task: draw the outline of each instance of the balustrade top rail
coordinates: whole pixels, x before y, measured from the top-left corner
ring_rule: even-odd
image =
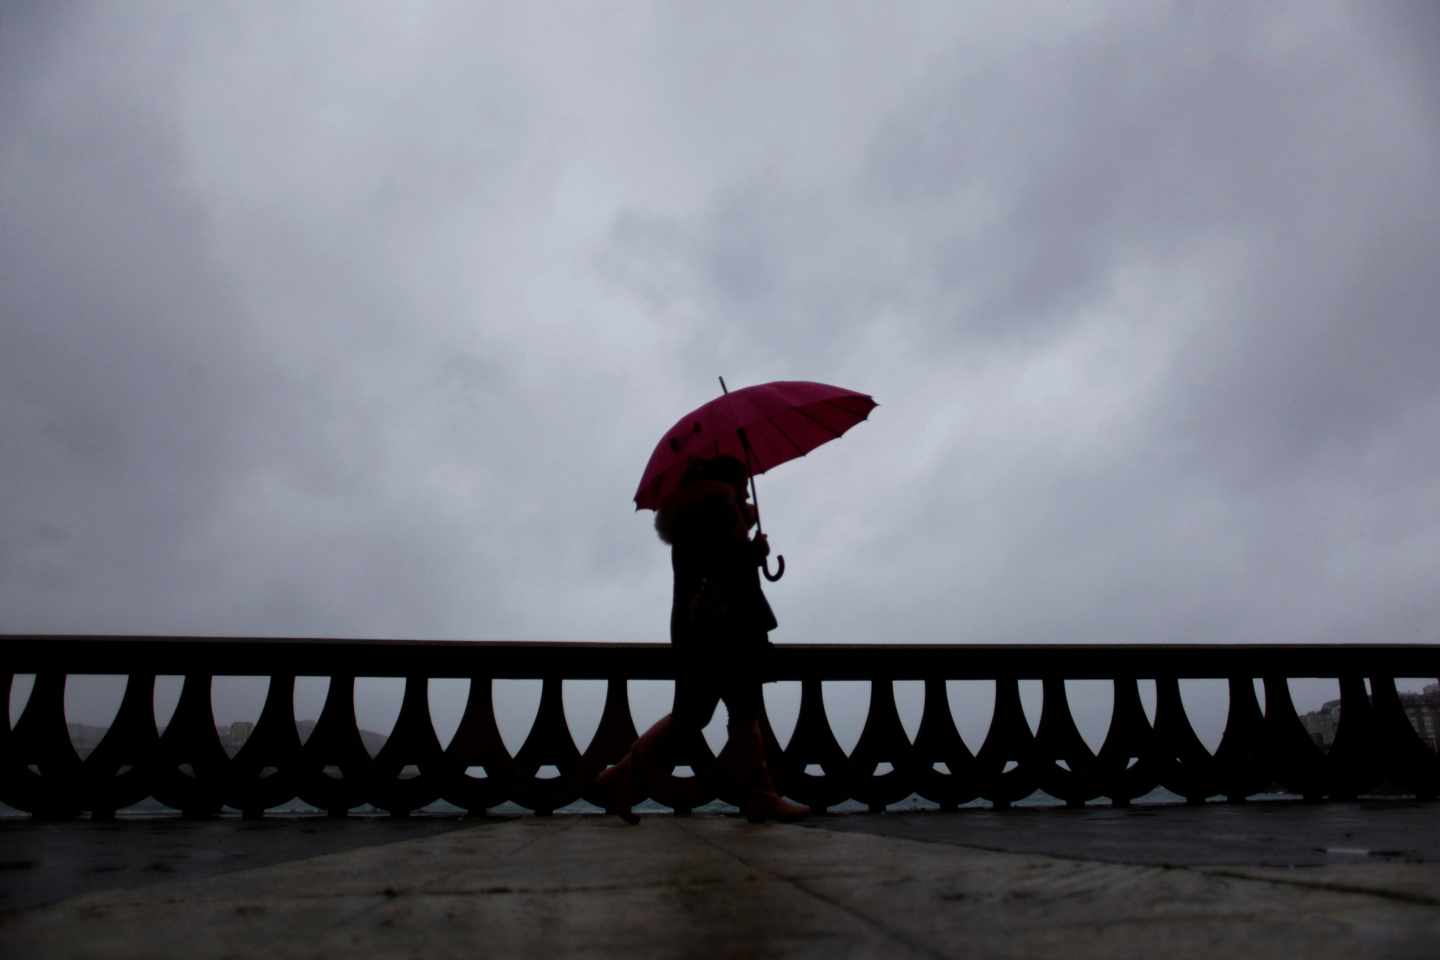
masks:
[[[386,639],[286,638],[0,634],[0,673],[65,673],[248,676],[283,672],[289,675],[460,678],[482,675],[498,679],[561,677],[568,679],[671,679],[674,675],[672,652],[666,643],[441,641]],[[774,680],[922,680],[938,676],[954,679],[987,679],[1002,675],[1019,679],[1212,678],[1235,676],[1305,678],[1377,673],[1392,677],[1440,677],[1440,644],[1107,644],[885,644],[777,644],[766,662],[766,675]]]

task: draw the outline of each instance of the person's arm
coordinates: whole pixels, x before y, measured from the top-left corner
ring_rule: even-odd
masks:
[[[748,541],[754,558],[755,565],[761,565],[770,554],[770,549],[766,535],[762,533],[758,533]]]

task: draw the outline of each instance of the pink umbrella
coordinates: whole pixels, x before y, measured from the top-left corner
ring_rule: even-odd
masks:
[[[758,498],[754,491],[754,476],[802,455],[839,436],[866,418],[877,404],[870,396],[836,386],[806,381],[777,381],[728,392],[721,377],[724,394],[680,418],[663,436],[649,459],[634,498],[637,509],[658,509],[665,496],[676,487],[691,460],[727,455],[746,461],[758,520]],[[778,570],[772,575],[767,564],[764,573],[773,582],[783,575],[785,560],[777,555]]]

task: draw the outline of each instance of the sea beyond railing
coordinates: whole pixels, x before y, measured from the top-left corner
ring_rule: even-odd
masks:
[[[369,805],[402,816],[440,800],[476,814],[513,802],[542,815],[581,800],[604,805],[593,776],[622,756],[636,736],[627,682],[675,678],[669,645],[378,640],[5,635],[0,636],[0,803],[43,817],[106,816],[148,799],[193,816],[213,816],[228,807],[254,817],[297,800],[336,815]],[[1311,800],[1355,797],[1380,788],[1428,799],[1440,794],[1440,759],[1407,719],[1395,678],[1440,678],[1440,645],[785,645],[777,645],[766,661],[766,679],[800,682],[801,698],[794,731],[783,748],[762,712],[770,766],[782,793],[821,809],[854,800],[876,810],[914,795],[948,809],[982,799],[1003,808],[1042,791],[1072,806],[1103,799],[1122,806],[1159,788],[1198,803],[1218,796],[1235,802],[1277,789]],[[671,760],[693,774],[659,773],[647,784],[650,798],[681,813],[731,797],[719,757],[698,733],[679,746]],[[125,687],[117,714],[98,746],[81,758],[66,731],[66,677],[90,674],[124,675]],[[213,714],[210,681],[217,676],[268,676],[266,699],[253,730],[233,758],[222,745]],[[358,677],[404,678],[404,696],[392,732],[373,757],[363,742],[354,705]],[[1295,709],[1288,680],[1333,678],[1340,691],[1340,722],[1328,750],[1313,742]],[[492,698],[494,680],[540,680],[540,703],[530,730],[513,755],[502,741]],[[973,753],[958,733],[945,688],[951,680],[993,680],[994,706],[987,734]],[[870,681],[869,709],[859,739],[847,754],[831,729],[822,691],[824,681]],[[1186,712],[1180,680],[1224,680],[1230,693],[1224,730],[1213,752],[1200,741]],[[1078,731],[1066,694],[1066,680],[1101,680],[1113,683],[1113,708],[1103,744],[1093,751]],[[605,681],[606,693],[599,724],[583,752],[574,743],[560,690],[565,680]],[[442,747],[430,714],[428,681],[446,678],[469,680],[468,700],[453,737]],[[309,737],[302,740],[293,708],[296,677],[329,677],[325,703]],[[897,710],[894,683],[921,681],[924,705],[914,738],[906,733]],[[156,677],[185,677],[174,713],[162,733],[153,711]],[[1020,705],[1020,681],[1040,681],[1044,702],[1033,732]],[[14,677],[34,675],[30,696],[12,728],[9,707]],[[1139,691],[1141,680],[1154,682],[1154,716],[1147,716]]]

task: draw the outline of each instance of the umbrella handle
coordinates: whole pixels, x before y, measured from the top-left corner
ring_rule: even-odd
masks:
[[[772,574],[769,565],[769,561],[768,557],[763,560],[763,572],[767,580],[774,582],[779,580],[783,576],[785,568],[785,561],[783,555],[776,555],[777,567],[776,571]]]

